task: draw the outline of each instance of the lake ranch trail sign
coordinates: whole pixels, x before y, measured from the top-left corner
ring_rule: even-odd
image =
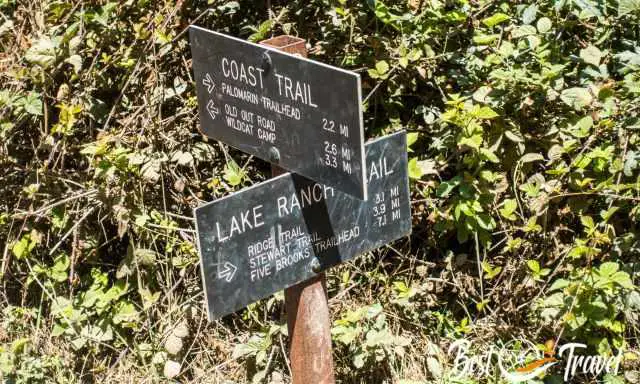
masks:
[[[367,187],[365,181],[364,141],[360,78],[358,74],[277,50],[277,48],[255,44],[192,25],[190,29],[190,40],[201,128],[204,134],[271,163],[359,198],[367,200]]]
[[[197,208],[195,212],[204,288],[210,320],[235,312],[253,302],[312,277],[333,266],[411,233],[411,216],[407,166],[406,133],[400,132],[369,142],[366,146],[366,159],[369,200],[365,201],[299,175],[287,173],[258,184]]]

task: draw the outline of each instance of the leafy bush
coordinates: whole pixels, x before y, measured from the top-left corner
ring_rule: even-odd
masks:
[[[447,378],[439,367],[447,359],[432,351],[462,337],[480,341],[524,335],[537,340],[556,339],[587,342],[593,350],[606,355],[618,348],[635,349],[640,299],[635,285],[640,251],[640,5],[636,0],[501,2],[455,0],[266,2],[201,2],[81,2],[0,0],[0,206],[1,292],[0,375],[15,381],[42,382],[51,377],[60,382],[75,374],[82,382],[94,377],[106,380],[172,377],[200,382],[213,376],[241,381],[288,375],[281,294],[206,326],[191,208],[269,177],[265,164],[200,136],[186,27],[193,23],[254,41],[288,32],[308,39],[312,58],[359,72],[364,83],[366,136],[370,138],[401,129],[409,130],[414,223],[413,236],[328,273],[332,303],[338,376],[345,382]],[[186,323],[194,334],[178,332]]]

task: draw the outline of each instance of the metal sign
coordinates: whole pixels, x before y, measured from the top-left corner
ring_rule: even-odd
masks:
[[[400,132],[366,144],[367,180],[371,199],[364,201],[296,174],[287,173],[197,208],[195,212],[203,279],[209,318],[214,319],[238,310],[257,300],[312,277],[326,269],[411,233],[411,217],[407,166],[406,133]]]
[[[366,199],[363,122],[362,118],[360,78],[358,74],[280,51],[275,48],[252,43],[201,28],[193,26],[189,30],[201,128],[204,134],[283,168],[362,199]]]

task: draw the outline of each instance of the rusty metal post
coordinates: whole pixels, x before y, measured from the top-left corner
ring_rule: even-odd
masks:
[[[333,364],[331,338],[331,324],[326,285],[325,275],[322,273],[315,277],[291,287],[285,290],[285,303],[290,341],[290,361],[293,384],[331,384],[335,383]],[[262,41],[261,44],[277,48],[288,53],[299,54],[303,57],[307,57],[306,40],[297,37],[285,35]],[[281,174],[285,171],[279,167],[272,165],[272,177]]]

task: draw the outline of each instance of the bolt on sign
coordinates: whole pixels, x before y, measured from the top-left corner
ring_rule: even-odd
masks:
[[[278,166],[362,199],[367,199],[365,178],[364,143],[360,76],[355,73],[280,51],[276,48],[255,44],[192,25],[189,30],[201,128],[204,134]]]
[[[400,132],[366,143],[366,159],[369,200],[365,201],[297,174],[287,173],[197,208],[195,212],[203,281],[210,321],[238,310],[253,302],[312,277],[326,269],[409,234],[411,230],[411,217],[405,132]]]

